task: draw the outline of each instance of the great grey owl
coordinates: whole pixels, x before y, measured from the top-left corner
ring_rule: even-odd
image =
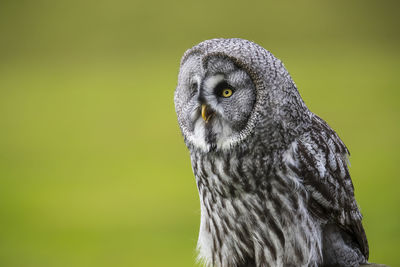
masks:
[[[354,196],[354,190],[347,166],[348,150],[336,133],[320,118],[308,109],[301,98],[293,81],[281,61],[259,45],[243,39],[215,39],[205,41],[186,51],[182,59],[174,101],[179,124],[186,144],[190,151],[192,167],[196,179],[201,205],[201,219],[198,243],[199,257],[208,266],[232,267],[257,266],[356,266],[367,262],[369,252],[367,239],[361,222],[362,218]]]

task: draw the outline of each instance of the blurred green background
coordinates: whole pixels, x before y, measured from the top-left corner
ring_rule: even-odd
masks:
[[[400,205],[398,166],[400,144],[399,69],[399,5],[394,1],[205,1],[107,1],[1,0],[0,8],[0,266],[69,266],[195,266],[195,249],[199,224],[199,202],[188,153],[180,135],[174,110],[173,98],[180,58],[184,51],[202,40],[218,37],[240,37],[253,40],[272,52],[285,63],[310,109],[325,119],[339,134],[351,151],[351,172],[356,189],[356,196],[364,216],[364,223],[370,244],[371,261],[399,267]]]

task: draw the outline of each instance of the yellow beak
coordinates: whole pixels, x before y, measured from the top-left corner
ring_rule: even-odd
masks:
[[[214,113],[211,109],[206,106],[208,105],[202,104],[201,111],[201,113],[203,120],[207,123],[210,119]]]

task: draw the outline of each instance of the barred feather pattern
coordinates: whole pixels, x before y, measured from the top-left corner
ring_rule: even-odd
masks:
[[[287,179],[292,171],[283,172],[275,168],[271,168],[268,174],[256,170],[258,163],[253,162],[251,158],[239,158],[235,155],[229,154],[219,156],[210,154],[192,154],[193,170],[196,176],[201,202],[201,223],[198,246],[200,255],[208,266],[303,266],[316,266],[321,260],[321,250],[320,229],[313,218],[307,213],[307,193],[304,187],[299,185],[297,180]]]
[[[201,223],[198,244],[199,256],[206,266],[221,266],[226,267],[247,266],[321,266],[323,262],[323,227],[330,223],[340,224],[344,230],[357,236],[353,249],[359,253],[348,266],[358,266],[359,262],[364,262],[368,256],[368,245],[361,224],[361,216],[354,198],[353,189],[347,166],[347,149],[333,130],[317,116],[313,115],[313,123],[311,127],[287,146],[285,150],[272,150],[266,147],[260,157],[254,157],[251,146],[239,152],[214,152],[204,153],[198,151],[191,154],[192,166],[196,178],[201,204]]]
[[[296,160],[295,164],[289,164],[288,167],[295,172],[298,177],[302,177],[304,186],[309,194],[309,209],[314,215],[327,223],[332,223],[338,226],[343,232],[352,237],[349,245],[350,249],[354,251],[354,259],[349,259],[349,266],[358,266],[358,264],[366,262],[369,256],[369,251],[367,239],[361,222],[362,216],[357,205],[354,195],[354,189],[348,168],[348,161],[349,151],[335,132],[320,118],[313,114],[313,122],[309,131],[302,135],[292,146]]]

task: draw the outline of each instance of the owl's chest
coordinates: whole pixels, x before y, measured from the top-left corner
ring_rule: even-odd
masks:
[[[268,200],[268,194],[266,191],[270,182],[267,172],[263,172],[259,170],[255,170],[255,162],[245,157],[238,157],[232,154],[225,157],[196,157],[192,158],[192,164],[200,197],[202,210],[202,214],[211,219],[220,220],[225,224],[226,228],[229,228],[230,224],[238,224],[240,221],[246,223],[256,216],[255,211],[264,214],[265,207],[263,206]]]
[[[250,183],[245,183],[233,173],[229,173],[227,170],[223,171],[223,164],[217,161],[212,163],[204,163],[203,170],[196,173],[196,179],[200,197],[201,215],[200,229],[198,242],[199,256],[211,266],[240,266],[237,261],[238,259],[253,258],[254,250],[254,241],[250,236],[255,234],[254,229],[258,229],[253,219],[257,217],[257,210],[262,213],[261,201],[254,194],[246,192],[254,189]],[[215,169],[209,165],[216,164]]]
[[[290,259],[288,255],[296,255],[295,251],[298,247],[302,247],[302,255],[307,255],[319,246],[318,242],[306,243],[310,240],[318,240],[319,232],[311,217],[307,214],[305,200],[301,194],[297,194],[292,188],[286,177],[280,176],[278,169],[267,172],[261,169],[255,169],[256,163],[243,158],[239,160],[233,156],[229,158],[214,158],[210,161],[206,158],[192,158],[193,170],[195,174],[201,202],[201,223],[198,244],[200,257],[221,266],[238,266],[230,259],[245,258],[254,258],[260,255],[270,262],[277,263],[270,266],[280,266],[285,262],[296,262],[300,259]]]
[[[216,198],[229,199],[239,197],[243,195],[243,193],[256,191],[259,180],[252,171],[253,162],[246,157],[239,157],[233,154],[222,156],[216,156],[208,155],[204,156],[192,155],[192,166],[200,196],[209,197],[214,201]]]

